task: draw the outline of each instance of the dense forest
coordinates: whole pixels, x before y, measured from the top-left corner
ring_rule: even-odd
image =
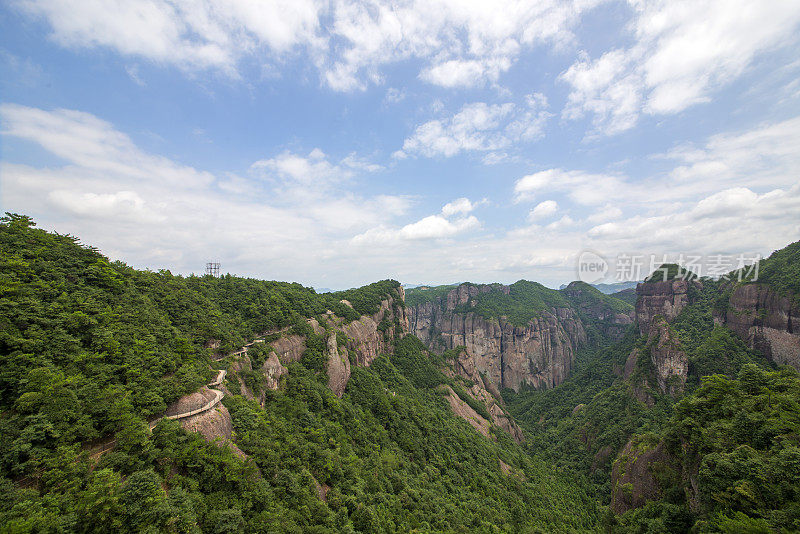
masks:
[[[374,532],[441,531],[462,532],[595,530],[601,517],[595,503],[568,473],[560,473],[529,455],[504,432],[494,429],[487,439],[449,412],[441,385],[450,381],[432,362],[436,361],[413,336],[395,339],[393,355],[378,357],[369,368],[354,367],[345,395],[338,399],[327,386],[324,368],[312,357],[288,364],[289,371],[280,390],[266,392],[265,406],[234,393],[223,400],[231,415],[239,454],[183,430],[178,422],[162,419],[149,430],[148,423],[179,396],[194,391],[217,374],[208,341],[217,340],[223,353],[256,336],[286,328],[307,331],[309,319],[331,309],[346,321],[373,312],[398,282],[386,281],[335,294],[320,295],[301,285],[227,277],[177,277],[166,271],[139,271],[109,260],[74,237],[44,232],[25,216],[7,215],[0,224],[0,305],[3,311],[0,327],[0,409],[3,441],[0,445],[0,532]],[[113,434],[117,446],[97,459],[86,445]]]
[[[587,326],[587,340],[578,350],[572,374],[553,390],[503,390],[501,402],[526,431],[521,444],[492,423],[484,436],[452,412],[447,393],[452,391],[477,415],[491,422],[488,406],[470,391],[475,385],[452,372],[460,349],[433,354],[415,336],[403,335],[386,314],[377,326],[387,349],[362,367],[350,355],[347,387],[339,397],[329,388],[329,345],[348,346],[345,326],[376,314],[400,286],[393,279],[342,292],[319,294],[298,284],[226,276],[176,276],[167,271],[142,271],[108,259],[73,236],[42,231],[26,216],[7,214],[0,222],[0,487],[0,532],[689,532],[791,532],[800,530],[800,378],[794,368],[777,366],[718,321],[739,281],[722,279],[689,286],[686,305],[667,327],[689,361],[685,387],[675,394],[658,388],[650,358],[631,359],[631,354],[651,351],[654,342],[632,324],[620,341],[601,335],[603,323],[588,312],[596,307],[632,314],[629,295],[619,300],[578,281],[558,291],[521,280],[507,291],[482,292],[469,307],[472,313],[524,322],[545,309],[570,305]],[[171,403],[209,383],[221,368],[230,372],[222,404],[229,415],[235,445],[205,439],[173,420],[159,419]],[[796,300],[800,242],[761,262],[761,283]],[[304,340],[302,357],[288,362],[276,388],[267,387],[263,370],[274,343],[284,335]],[[443,296],[454,287],[409,290],[408,304]],[[229,354],[259,337],[248,353],[246,369]],[[663,276],[671,281],[686,274],[666,265]],[[114,446],[99,452],[95,445],[113,439]],[[393,308],[402,315],[402,300]]]
[[[585,486],[607,510],[604,525],[607,530],[617,532],[791,532],[800,530],[800,478],[796,477],[800,469],[800,376],[791,366],[778,369],[761,354],[748,348],[732,331],[713,318],[723,312],[737,282],[736,272],[720,280],[703,279],[701,284],[689,286],[689,303],[668,325],[688,357],[688,373],[684,395],[672,396],[654,387],[650,359],[638,359],[630,376],[623,376],[623,367],[633,350],[646,351],[649,338],[632,328],[619,343],[580,351],[575,371],[562,385],[549,391],[502,391],[511,412],[524,427],[530,440],[525,445],[529,453],[583,478]],[[800,243],[795,243],[761,261],[759,282],[782,294],[796,299],[794,273],[800,261]],[[633,506],[633,485],[625,479],[625,468],[653,454],[644,471],[654,477],[654,488],[644,506]],[[673,265],[665,265],[649,281],[697,278]],[[611,513],[615,503],[620,514]]]

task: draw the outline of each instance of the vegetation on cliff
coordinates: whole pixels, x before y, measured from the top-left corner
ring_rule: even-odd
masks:
[[[797,426],[800,422],[797,394],[798,374],[791,368],[773,371],[774,365],[748,347],[734,332],[714,321],[714,315],[727,306],[729,282],[704,279],[688,286],[687,304],[669,324],[689,362],[685,395],[676,399],[660,392],[654,383],[647,336],[632,328],[622,342],[601,350],[581,350],[573,375],[557,388],[547,391],[503,391],[509,409],[528,433],[529,452],[582,475],[600,501],[609,504],[613,495],[629,503],[633,495],[647,489],[616,482],[611,475],[613,463],[628,461],[618,454],[627,443],[641,454],[640,447],[661,447],[669,456],[645,467],[655,475],[657,499],[640,508],[607,518],[607,528],[621,532],[684,532],[692,527],[701,532],[762,532],[797,529],[800,523],[796,504],[799,487],[797,477],[779,471],[790,466],[797,453]],[[772,256],[782,259],[792,257],[780,251]],[[672,268],[670,279],[678,273]]]
[[[0,308],[0,433],[0,532],[346,532],[455,531],[594,530],[600,518],[595,504],[575,482],[527,455],[505,432],[494,429],[489,440],[451,413],[439,385],[449,382],[414,337],[395,339],[394,355],[378,357],[369,368],[354,367],[344,396],[340,399],[328,389],[321,335],[308,339],[314,356],[289,364],[281,391],[265,390],[265,407],[236,394],[222,400],[231,413],[236,442],[246,458],[185,431],[176,422],[161,420],[150,432],[146,418],[162,413],[168,403],[212,379],[210,340],[219,340],[222,350],[237,348],[257,334],[286,327],[309,328],[305,320],[331,309],[345,316],[348,299],[357,313],[374,313],[381,300],[396,293],[397,282],[386,281],[346,292],[321,295],[299,285],[232,277],[180,277],[167,272],[140,271],[107,259],[75,238],[36,229],[29,218],[9,215],[0,222]],[[92,439],[114,434],[117,440],[113,450],[90,457]],[[265,358],[266,343],[252,355],[259,362]],[[247,371],[252,386],[258,371]]]
[[[796,300],[800,300],[800,240],[779,250],[759,262],[757,283],[768,284],[780,294],[792,296]],[[757,273],[752,269],[746,279],[751,280]]]
[[[591,286],[582,282],[574,282],[560,290],[554,290],[546,287],[539,283],[525,280],[520,280],[506,287],[500,284],[475,284],[465,283],[460,286],[479,289],[477,295],[470,296],[466,303],[458,303],[453,311],[464,313],[470,312],[487,319],[498,319],[502,317],[515,326],[525,326],[532,320],[541,316],[541,312],[561,308],[571,307],[577,311],[590,308],[603,309],[618,313],[630,313],[633,308],[626,302],[603,293]],[[420,287],[407,290],[406,295],[407,305],[412,307],[428,302],[444,301],[452,290],[456,289],[460,285],[446,285],[431,287]]]
[[[753,364],[743,365],[734,379],[720,374],[706,377],[696,391],[676,404],[673,415],[658,434],[649,437],[652,442],[663,442],[672,461],[661,463],[657,481],[661,498],[629,512],[616,521],[615,530],[621,532],[663,531],[684,532],[692,527],[701,532],[790,532],[800,529],[800,374],[788,367],[771,373]]]

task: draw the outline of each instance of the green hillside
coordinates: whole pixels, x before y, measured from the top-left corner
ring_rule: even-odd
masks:
[[[237,394],[224,397],[242,456],[185,431],[174,421],[162,420],[149,432],[146,421],[181,395],[195,390],[215,375],[206,342],[216,338],[227,351],[265,331],[287,327],[307,332],[306,319],[333,309],[347,317],[341,298],[349,300],[359,313],[371,313],[398,284],[391,280],[336,294],[319,295],[299,285],[232,277],[181,277],[165,272],[140,271],[107,259],[73,237],[44,232],[23,216],[8,216],[0,222],[0,305],[3,311],[0,327],[0,430],[4,439],[0,442],[1,532],[516,532],[589,531],[598,529],[600,515],[595,503],[572,478],[531,457],[504,432],[494,428],[488,439],[451,413],[439,384],[446,380],[416,338],[395,339],[394,357],[381,356],[368,368],[354,367],[345,395],[340,399],[328,389],[325,367],[310,357],[291,364],[280,391],[267,390],[264,407]],[[116,436],[115,448],[92,458],[85,446],[104,436]],[[254,370],[247,375],[257,389],[259,378]]]

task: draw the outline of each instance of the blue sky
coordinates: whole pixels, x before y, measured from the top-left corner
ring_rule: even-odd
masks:
[[[219,260],[230,273],[338,289],[390,277],[409,283],[509,282],[524,278],[555,286],[575,278],[576,259],[587,249],[613,260],[618,255],[763,255],[800,238],[800,4],[796,1],[510,1],[498,2],[302,0],[264,2],[11,0],[0,7],[0,147],[0,202],[2,210],[31,214],[42,227],[77,235],[110,256],[138,267],[200,273],[206,260]]]

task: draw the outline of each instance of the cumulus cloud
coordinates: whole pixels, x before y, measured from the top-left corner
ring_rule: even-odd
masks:
[[[99,47],[110,48],[123,55],[142,58],[191,70],[217,69],[230,74],[235,74],[238,60],[244,55],[260,51],[281,54],[300,44],[313,50],[323,44],[318,34],[322,4],[312,0],[277,0],[269,2],[256,2],[245,0],[232,0],[224,3],[154,0],[143,2],[128,2],[119,0],[72,2],[65,0],[17,0],[16,4],[24,11],[47,21],[52,29],[51,38],[62,46],[79,49]]]
[[[199,271],[209,258],[223,258],[225,268],[234,272],[290,280],[319,280],[319,268],[310,258],[345,261],[339,249],[352,235],[404,214],[412,203],[409,198],[396,195],[362,195],[345,186],[377,168],[352,153],[335,163],[318,148],[303,156],[287,152],[259,161],[242,174],[228,173],[219,176],[140,149],[130,137],[94,115],[72,110],[46,110],[5,103],[0,108],[4,138],[34,144],[59,160],[48,165],[0,162],[0,189],[5,209],[33,215],[41,225],[80,236],[113,257],[131,260],[139,266],[174,269],[183,272]],[[304,188],[305,194],[295,197],[293,188]]]
[[[568,119],[577,119],[589,114],[598,133],[613,134],[630,129],[637,123],[641,114],[660,115],[679,112],[694,104],[707,101],[713,92],[734,80],[748,69],[757,55],[777,47],[787,47],[797,43],[797,28],[800,23],[800,11],[793,0],[778,0],[766,3],[743,0],[687,0],[667,2],[659,0],[629,0],[635,12],[632,27],[635,42],[629,47],[610,50],[593,60],[584,54],[560,76],[572,87],[563,116]]]
[[[567,193],[572,200],[583,205],[593,205],[602,203],[617,192],[624,186],[627,186],[622,178],[612,175],[588,173],[581,171],[557,169],[550,169],[522,177],[516,182],[514,188],[515,202],[532,200],[538,193],[559,191]]]
[[[428,67],[421,72],[420,78],[432,84],[447,88],[460,87],[474,87],[484,85],[488,82],[497,82],[501,74],[507,71],[511,66],[511,60],[507,57],[501,57],[482,60],[471,60],[455,59],[447,61]]]
[[[444,205],[442,209],[442,214],[447,217],[457,214],[466,214],[472,211],[476,206],[469,199],[462,197]]]
[[[549,217],[555,214],[558,210],[558,205],[556,201],[550,200],[546,200],[536,205],[530,212],[528,216],[529,220],[533,221]]]
[[[474,229],[480,225],[477,217],[471,216],[453,220],[449,220],[443,216],[436,215],[432,215],[405,226],[400,229],[399,236],[405,239],[428,239],[449,237],[470,229]]]
[[[380,171],[383,167],[351,154],[344,158],[339,163],[331,163],[325,153],[320,148],[315,148],[305,156],[288,151],[271,158],[256,161],[251,165],[250,169],[265,177],[279,180],[288,186],[299,186],[323,189],[347,180],[351,178],[361,171],[370,173]]]
[[[800,226],[795,215],[800,209],[800,184],[788,189],[775,189],[759,195],[748,188],[735,188],[714,193],[693,203],[686,209],[651,215],[637,215],[623,221],[600,224],[589,229],[587,236],[617,250],[646,250],[672,253],[689,251],[707,253],[731,250],[766,253],[771,249],[785,246],[789,240],[796,240],[800,235]]]
[[[462,197],[444,205],[440,214],[430,215],[417,221],[398,228],[388,227],[382,224],[355,236],[351,241],[357,245],[369,243],[390,243],[405,240],[425,240],[447,238],[480,227],[480,222],[474,215],[468,215],[479,204]]]
[[[415,154],[428,157],[450,157],[464,151],[497,151],[511,147],[514,143],[522,141],[532,141],[543,135],[544,126],[551,113],[546,111],[547,99],[539,93],[526,96],[524,106],[518,106],[513,103],[493,104],[478,102],[464,105],[458,113],[444,119],[432,120],[418,126],[413,134],[404,141],[402,155]],[[492,153],[496,155],[486,160],[488,164],[496,163],[500,160],[497,153]]]
[[[393,2],[388,0],[278,0],[267,2],[236,0],[202,2],[159,0],[132,3],[118,0],[73,2],[65,0],[14,0],[20,11],[45,20],[51,28],[51,39],[62,46],[78,49],[103,47],[120,54],[170,65],[192,72],[216,70],[236,77],[240,63],[248,57],[263,62],[278,62],[292,53],[304,53],[319,70],[322,81],[334,90],[358,90],[382,80],[380,69],[385,65],[415,58],[423,62],[420,77],[430,83],[447,87],[472,86],[493,82],[517,60],[521,51],[542,45],[559,47],[573,40],[572,29],[580,20],[580,15],[598,2],[579,2],[508,0],[466,3],[454,0]]]
[[[595,224],[604,222],[622,217],[623,213],[619,207],[612,205],[607,205],[590,214],[587,218],[587,221]]]

